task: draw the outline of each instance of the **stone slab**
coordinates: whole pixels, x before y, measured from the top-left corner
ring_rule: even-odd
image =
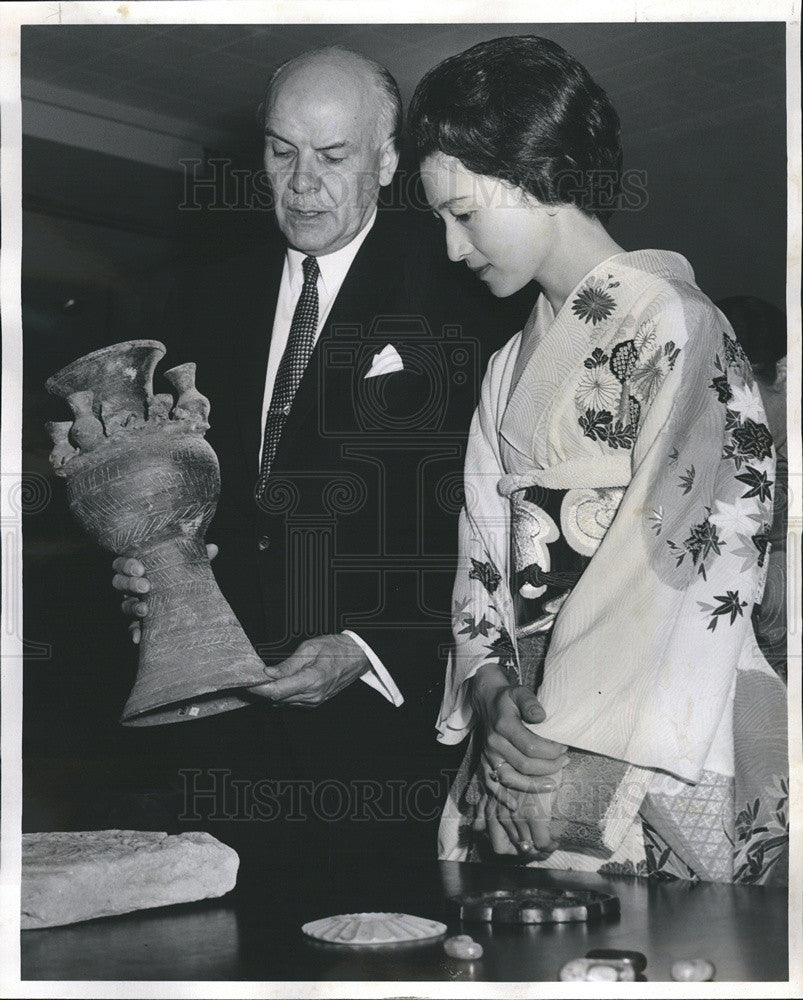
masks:
[[[30,833],[22,836],[21,928],[34,929],[67,924],[144,909],[221,896],[231,890],[236,882],[239,859],[235,851],[205,832],[192,832],[174,836],[159,832],[107,830],[97,831]]]

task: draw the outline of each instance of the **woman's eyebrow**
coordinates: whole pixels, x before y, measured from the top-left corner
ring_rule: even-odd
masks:
[[[440,211],[451,206],[453,204],[468,199],[472,196],[468,194],[464,195],[456,195],[443,201],[435,207],[434,211]]]

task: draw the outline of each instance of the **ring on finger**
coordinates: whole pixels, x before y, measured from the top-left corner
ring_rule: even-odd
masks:
[[[505,761],[500,761],[494,765],[493,765],[492,769],[488,771],[488,778],[493,782],[498,783],[500,779],[499,775],[499,771],[504,762]]]

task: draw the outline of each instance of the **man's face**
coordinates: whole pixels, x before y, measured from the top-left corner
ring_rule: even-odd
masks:
[[[291,247],[313,256],[329,254],[348,244],[366,224],[376,205],[380,188],[391,181],[398,159],[391,140],[381,141],[378,135],[379,104],[373,79],[361,68],[330,61],[320,62],[313,60],[301,65],[288,67],[274,85],[266,111],[265,149],[264,162],[272,187],[278,224]]]

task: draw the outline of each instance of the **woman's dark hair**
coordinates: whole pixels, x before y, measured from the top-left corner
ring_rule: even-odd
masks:
[[[409,132],[420,160],[438,151],[457,158],[469,171],[509,181],[546,204],[573,204],[605,221],[612,211],[621,188],[620,121],[605,92],[595,84],[583,66],[553,41],[529,34],[488,40],[444,61],[424,75],[416,90],[409,111]]]
[[[738,340],[751,363],[755,377],[764,384],[772,385],[777,377],[777,362],[787,354],[787,328],[786,315],[781,309],[762,299],[750,296],[732,296],[715,303],[729,321]]]

